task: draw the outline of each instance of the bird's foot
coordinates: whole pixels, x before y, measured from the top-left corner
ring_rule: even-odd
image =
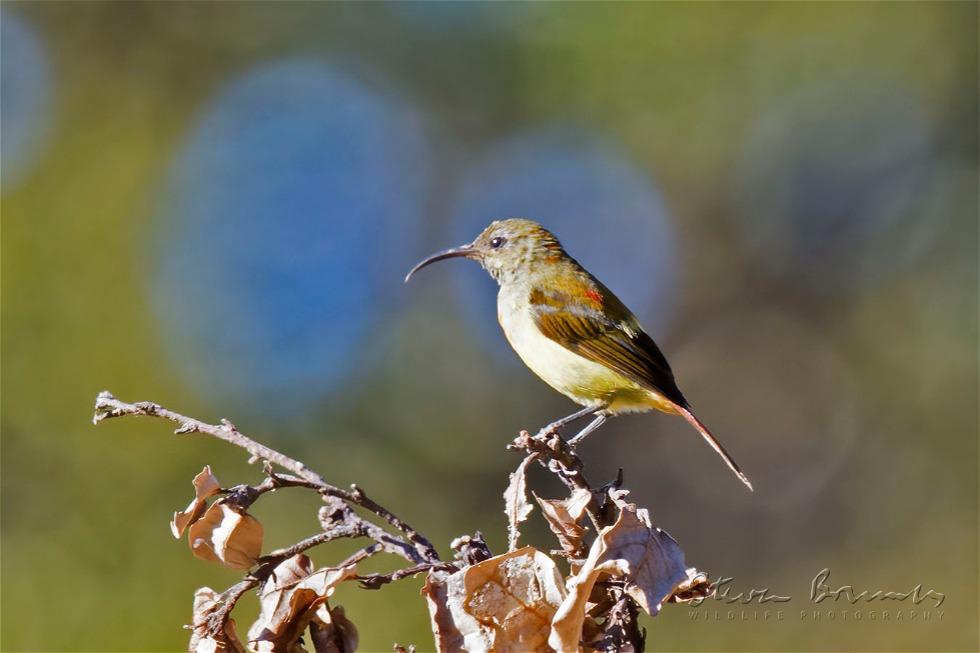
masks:
[[[595,413],[599,409],[593,406],[584,408],[572,414],[555,421],[542,428],[537,435],[543,437],[555,436],[561,428],[577,420]]]
[[[600,414],[591,422],[577,434],[569,440],[567,442],[568,447],[573,451],[586,437],[597,429],[607,420],[606,416]]]

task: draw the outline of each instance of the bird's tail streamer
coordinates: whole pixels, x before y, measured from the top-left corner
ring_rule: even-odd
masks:
[[[753,487],[747,476],[743,473],[738,465],[732,457],[710,431],[705,424],[700,421],[691,410],[678,405],[676,409],[703,437],[707,442],[723,459],[728,466],[747,487],[750,491],[754,491]]]

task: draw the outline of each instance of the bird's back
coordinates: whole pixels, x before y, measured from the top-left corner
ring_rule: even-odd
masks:
[[[582,405],[609,405],[610,413],[656,409],[674,413],[673,404],[687,405],[676,385],[666,359],[629,310],[613,293],[565,254],[518,281],[501,285],[498,301],[498,317],[508,340],[528,367],[551,386]]]

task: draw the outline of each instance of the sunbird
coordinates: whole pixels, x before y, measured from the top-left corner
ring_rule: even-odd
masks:
[[[565,425],[591,415],[595,418],[568,442],[573,447],[613,415],[654,410],[681,416],[691,424],[751,491],[753,486],[732,457],[697,416],[677,385],[667,359],[630,310],[613,293],[566,253],[556,236],[533,220],[513,218],[493,222],[471,243],[435,253],[417,264],[405,278],[406,284],[417,271],[437,261],[458,257],[474,259],[498,282],[498,320],[508,341],[522,360],[540,379],[584,408],[544,427],[555,432]]]

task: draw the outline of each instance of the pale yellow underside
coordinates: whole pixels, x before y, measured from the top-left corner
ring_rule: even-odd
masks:
[[[585,406],[607,406],[605,413],[643,412],[655,409],[670,413],[675,412],[671,403],[658,393],[650,391],[607,367],[576,354],[542,334],[534,323],[530,307],[522,300],[529,295],[520,291],[509,291],[502,287],[498,299],[498,320],[508,341],[525,364],[546,383],[578,404]]]

